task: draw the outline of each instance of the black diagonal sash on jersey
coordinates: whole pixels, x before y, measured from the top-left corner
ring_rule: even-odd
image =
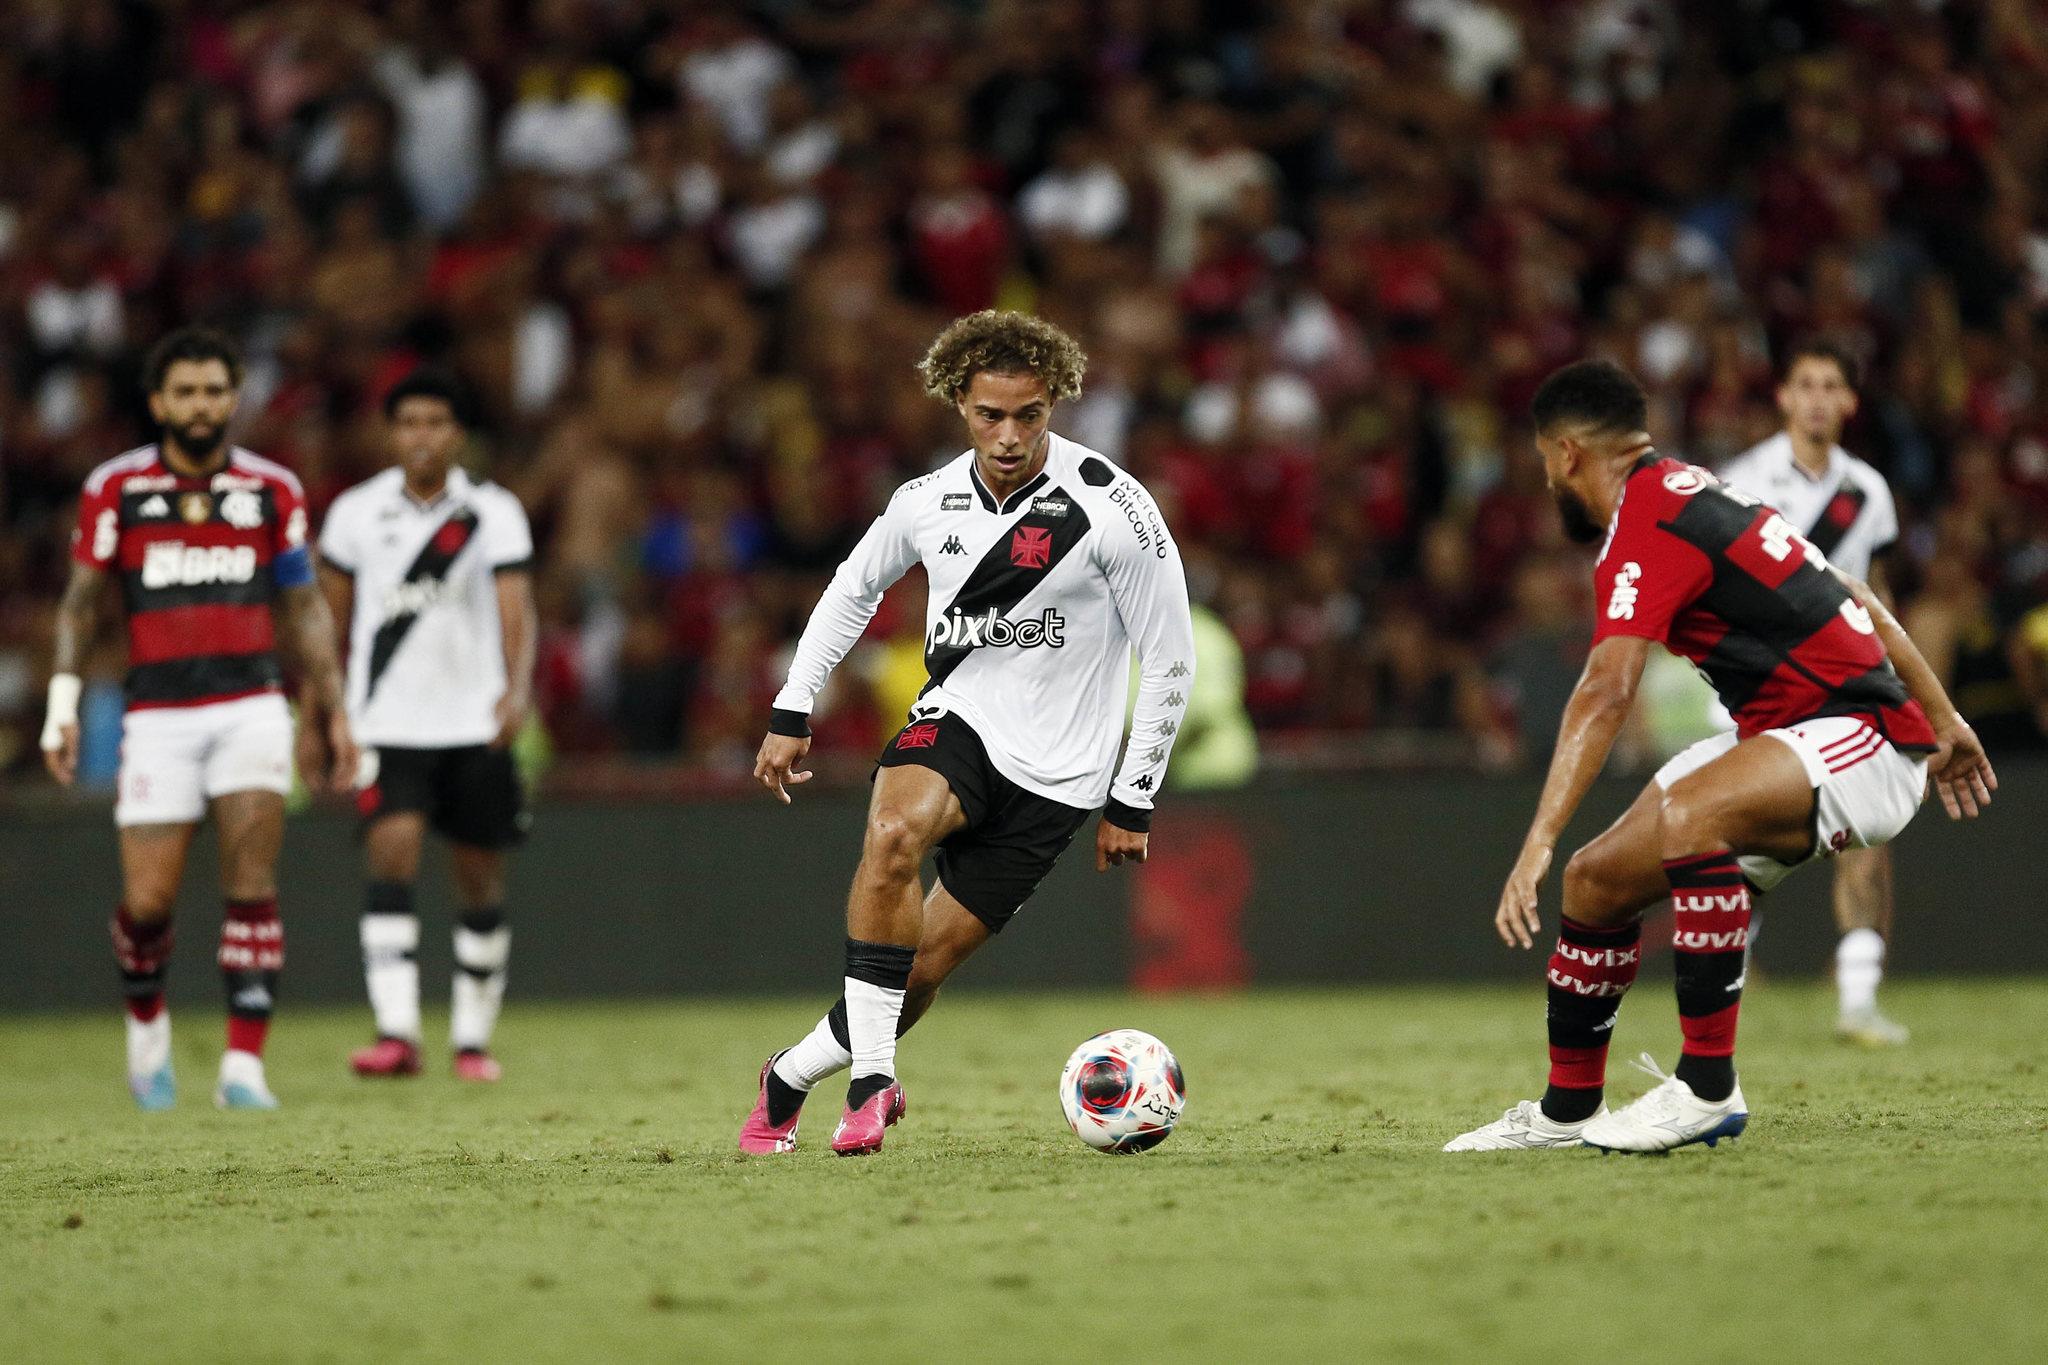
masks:
[[[473,538],[478,524],[478,515],[472,508],[465,506],[457,509],[432,533],[405,575],[402,584],[438,583],[444,580],[455,559]],[[392,658],[417,621],[417,608],[392,614],[377,630],[372,640],[365,700],[373,695]]]
[[[939,615],[984,616],[991,610],[1004,617],[1022,598],[1047,577],[1087,534],[1091,523],[1079,501],[1057,487],[1032,499],[1034,508],[1046,505],[1064,507],[1064,512],[1057,515],[1034,510],[1007,527],[965,580],[955,597]],[[929,680],[921,695],[945,680],[978,646],[948,644],[928,648],[925,660]],[[1021,532],[1029,533],[1030,554],[1013,554]],[[1035,564],[1041,554],[1045,562]]]
[[[1844,480],[1843,484],[1824,506],[1814,525],[1805,532],[1805,538],[1826,556],[1831,556],[1861,515],[1870,495],[1862,488]]]

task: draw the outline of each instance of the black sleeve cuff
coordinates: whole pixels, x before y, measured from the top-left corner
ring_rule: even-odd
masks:
[[[812,733],[809,726],[807,713],[783,708],[772,708],[770,718],[769,733],[788,737],[809,738]]]
[[[319,563],[327,568],[351,578],[355,577],[355,570],[351,567],[340,562],[323,552],[319,554]]]
[[[533,570],[535,561],[531,555],[525,558],[493,565],[492,570],[493,574],[514,573],[529,573]]]
[[[1153,814],[1153,810],[1134,808],[1111,797],[1103,810],[1103,817],[1109,823],[1121,829],[1136,833],[1149,833]]]

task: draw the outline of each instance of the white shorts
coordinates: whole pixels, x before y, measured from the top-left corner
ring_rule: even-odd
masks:
[[[163,707],[129,711],[124,718],[115,819],[118,826],[164,823],[196,823],[205,817],[208,800],[231,792],[255,790],[289,793],[292,781],[293,722],[285,700],[279,693],[264,694],[193,707]]]
[[[1788,745],[1799,758],[1816,793],[1814,850],[1801,863],[1854,848],[1886,844],[1908,825],[1925,794],[1928,758],[1899,752],[1862,716],[1823,717],[1763,733]],[[1664,789],[1735,748],[1740,739],[1730,731],[1699,741],[1669,760],[1655,775],[1655,784]],[[1775,887],[1798,865],[1750,854],[1738,859],[1747,878],[1764,891]]]

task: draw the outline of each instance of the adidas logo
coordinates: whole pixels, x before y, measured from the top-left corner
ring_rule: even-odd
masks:
[[[165,498],[161,495],[154,495],[140,505],[138,509],[138,516],[148,518],[161,518],[169,515],[169,507]]]

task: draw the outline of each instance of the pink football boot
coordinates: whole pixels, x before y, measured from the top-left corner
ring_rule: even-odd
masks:
[[[881,1149],[886,1128],[896,1123],[907,1107],[903,1088],[900,1083],[893,1082],[867,1100],[858,1108],[844,1111],[831,1141],[831,1149],[839,1156],[866,1155]]]
[[[761,1070],[756,1104],[743,1125],[738,1142],[739,1150],[746,1154],[780,1154],[792,1152],[796,1147],[796,1136],[801,1117],[800,1109],[779,1126],[769,1123],[769,1099],[767,1085],[769,1073],[782,1054],[778,1052],[766,1061]]]
[[[397,1077],[417,1075],[421,1069],[420,1053],[417,1045],[402,1039],[385,1037],[368,1046],[351,1053],[350,1064],[356,1074],[367,1077]]]
[[[453,1061],[453,1072],[458,1079],[469,1082],[488,1083],[496,1082],[502,1078],[502,1067],[487,1051],[480,1049],[467,1049],[458,1052]]]

